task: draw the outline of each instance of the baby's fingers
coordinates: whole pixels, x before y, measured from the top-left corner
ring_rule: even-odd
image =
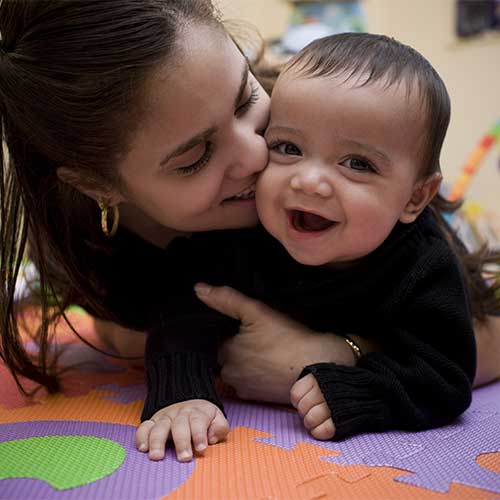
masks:
[[[311,409],[318,405],[324,404],[325,400],[319,388],[319,387],[310,390],[300,399],[296,405],[296,409],[300,416],[304,417]]]
[[[182,462],[190,461],[193,457],[193,454],[191,442],[191,430],[189,413],[179,413],[176,417],[172,424],[171,431],[175,447],[178,460]]]
[[[224,440],[229,432],[229,425],[227,420],[221,411],[217,409],[217,414],[213,419],[210,425],[208,432],[208,441],[210,445],[215,444],[220,441]]]
[[[311,435],[316,439],[321,440],[327,440],[333,438],[335,434],[336,430],[335,426],[333,422],[332,418],[329,418],[323,422],[315,428],[310,430]]]
[[[331,417],[331,413],[326,403],[322,403],[314,406],[304,415],[303,420],[304,426],[310,431]]]
[[[147,452],[149,448],[149,435],[152,429],[155,424],[155,422],[151,420],[147,420],[142,422],[138,428],[136,432],[135,441],[137,449],[142,452]]]
[[[154,425],[151,429],[149,435],[149,458],[152,460],[160,460],[164,458],[165,454],[165,449],[167,441],[168,440],[171,428],[171,421],[169,417],[164,417],[154,422]]]
[[[290,400],[292,405],[296,408],[303,397],[311,391],[317,386],[316,380],[312,374],[308,374],[295,382],[290,391]]]
[[[189,419],[191,430],[191,434],[193,445],[196,451],[200,453],[204,452],[208,445],[207,433],[210,425],[211,420],[210,416],[201,411],[197,411],[190,414]]]

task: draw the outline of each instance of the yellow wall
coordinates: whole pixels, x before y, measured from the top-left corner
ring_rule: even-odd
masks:
[[[467,41],[459,41],[454,34],[455,0],[363,0],[368,20],[368,30],[389,35],[416,48],[430,60],[446,83],[452,100],[452,118],[442,157],[443,170],[446,181],[451,183],[455,179],[464,163],[482,136],[500,117],[500,34],[491,34]],[[277,37],[286,27],[289,6],[285,0],[217,0],[224,17],[243,19],[255,25],[265,37]],[[500,171],[498,167],[499,151],[498,145],[487,157],[467,193],[468,198],[479,201],[484,207],[500,211]]]

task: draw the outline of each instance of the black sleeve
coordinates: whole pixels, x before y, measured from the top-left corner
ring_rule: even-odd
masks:
[[[222,332],[233,328],[233,323],[214,314],[197,314],[186,316],[180,316],[164,318],[161,325],[149,332],[146,347],[145,362],[147,382],[147,394],[140,421],[146,420],[159,410],[174,403],[191,399],[204,399],[210,401],[223,410],[223,406],[217,394],[215,386],[215,375],[218,369],[217,358],[217,352]]]
[[[391,429],[421,430],[447,424],[470,406],[472,392],[471,386],[475,371],[475,347],[471,313],[466,289],[458,263],[449,251],[438,252],[439,257],[432,262],[427,261],[414,273],[417,277],[402,293],[400,305],[387,329],[375,331],[373,336],[381,345],[383,352],[370,353],[362,356],[355,367],[340,366],[332,363],[322,363],[306,366],[301,376],[311,372],[317,380],[331,412],[336,428],[335,439],[340,439],[359,432],[380,431]]]
[[[149,321],[150,327],[147,334],[145,361],[147,385],[147,394],[140,420],[146,420],[159,410],[174,403],[191,399],[204,399],[210,401],[223,410],[222,404],[217,394],[215,386],[215,376],[218,370],[217,355],[218,348],[222,340],[238,331],[238,322],[221,314],[202,303],[197,297],[193,289],[194,283],[219,270],[216,265],[220,260],[216,251],[220,242],[214,237],[206,241],[194,241],[184,238],[175,240],[170,244],[163,264],[156,276],[164,285],[165,291],[158,287],[158,293],[148,307]],[[217,258],[212,259],[212,252]]]

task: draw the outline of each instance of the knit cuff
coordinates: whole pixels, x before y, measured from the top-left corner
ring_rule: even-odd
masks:
[[[192,399],[203,399],[212,402],[223,411],[223,406],[218,397],[215,387],[214,372],[215,368],[214,363],[210,358],[199,353],[174,352],[166,354],[147,366],[147,386],[148,390],[141,417],[141,422],[152,417],[158,410],[175,403]]]
[[[332,419],[336,428],[334,440],[339,440],[361,432],[386,430],[391,424],[392,418],[388,403],[383,399],[383,389],[377,389],[378,385],[372,373],[359,368],[342,366],[331,363],[319,363],[304,367],[299,379],[311,372],[316,379],[332,415]]]

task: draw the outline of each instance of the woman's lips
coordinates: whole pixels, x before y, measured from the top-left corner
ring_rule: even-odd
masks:
[[[223,200],[223,203],[228,202],[236,201],[253,200],[255,199],[255,184],[252,184],[252,185],[248,187],[244,190],[231,197],[227,198]]]

